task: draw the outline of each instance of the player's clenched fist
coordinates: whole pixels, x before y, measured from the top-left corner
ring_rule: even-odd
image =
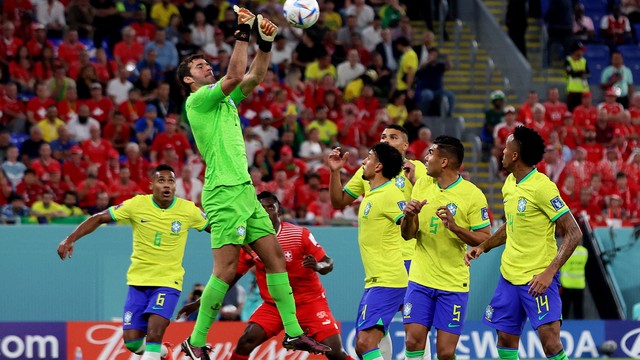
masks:
[[[241,8],[236,5],[234,5],[233,10],[237,13],[238,17],[238,23],[239,25],[246,24],[250,26],[248,27],[252,27],[256,17],[252,12],[245,8]]]
[[[415,216],[419,214],[422,208],[427,202],[427,200],[420,201],[413,199],[406,204],[406,205],[404,209],[404,213],[406,217],[411,217]]]

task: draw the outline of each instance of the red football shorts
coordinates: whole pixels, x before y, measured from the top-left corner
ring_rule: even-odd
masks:
[[[303,330],[307,331],[307,335],[313,337],[316,341],[320,342],[333,335],[340,334],[339,328],[330,310],[326,299],[320,299],[320,300],[300,305],[296,304],[296,313],[299,323]],[[271,303],[263,303],[258,307],[249,320],[250,323],[255,323],[261,327],[269,338],[278,335],[283,329],[282,321],[278,311],[276,305]]]

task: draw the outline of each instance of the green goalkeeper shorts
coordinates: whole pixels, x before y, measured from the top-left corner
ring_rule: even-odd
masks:
[[[265,236],[276,233],[268,214],[258,200],[254,186],[250,183],[240,185],[230,186],[218,186],[211,190],[202,190],[202,202],[203,208],[208,217],[211,228],[211,239],[212,249],[220,248],[225,245],[242,245],[249,244]]]

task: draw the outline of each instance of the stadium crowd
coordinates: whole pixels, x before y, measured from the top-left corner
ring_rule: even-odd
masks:
[[[149,171],[162,162],[177,170],[177,196],[199,203],[204,166],[190,132],[183,106],[184,96],[174,73],[180,59],[194,53],[206,54],[217,79],[227,72],[236,17],[228,0],[143,1],[83,0],[4,0],[0,49],[0,202],[3,222],[14,222],[19,219],[46,223],[95,213],[139,193],[150,193]],[[328,195],[329,171],[327,164],[328,150],[339,145],[354,154],[344,172],[343,184],[360,167],[360,161],[388,124],[402,125],[407,131],[409,140],[407,158],[422,159],[431,142],[431,134],[421,121],[424,115],[452,115],[456,98],[443,84],[444,73],[452,67],[446,56],[433,46],[435,35],[428,30],[417,45],[410,21],[415,13],[405,7],[415,3],[386,0],[320,1],[320,21],[305,32],[286,25],[280,1],[241,1],[237,3],[273,20],[281,29],[272,49],[272,67],[262,84],[239,105],[251,177],[258,192],[268,190],[277,195],[290,217],[321,225],[336,219],[356,220],[358,201],[340,212],[333,209]],[[636,185],[640,179],[640,154],[637,145],[640,122],[640,97],[630,85],[628,109],[619,104],[617,96],[607,94],[605,103],[595,107],[588,92],[581,95],[581,105],[569,112],[556,89],[550,89],[547,101],[542,105],[533,91],[518,110],[504,104],[506,96],[498,91],[492,93],[483,140],[492,146],[496,158],[516,125],[530,126],[542,133],[548,143],[548,152],[539,168],[554,179],[573,210],[589,214],[595,223],[605,224],[608,218],[626,222],[639,217],[640,201]],[[252,37],[250,56],[258,49]],[[440,107],[443,98],[449,107]]]

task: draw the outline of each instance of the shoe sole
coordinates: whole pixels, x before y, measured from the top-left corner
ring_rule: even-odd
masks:
[[[330,352],[332,350],[330,349],[329,349],[325,351],[315,351],[299,349],[294,346],[290,345],[284,345],[283,343],[283,347],[287,350],[300,351],[302,351],[314,354],[322,355]]]

